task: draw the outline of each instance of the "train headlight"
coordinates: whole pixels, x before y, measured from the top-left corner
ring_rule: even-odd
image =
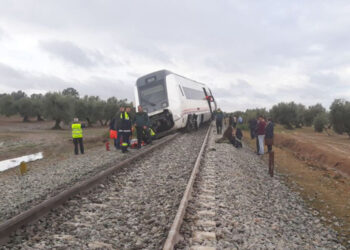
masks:
[[[162,103],[162,107],[167,107],[168,106],[167,102],[163,102],[165,103]]]

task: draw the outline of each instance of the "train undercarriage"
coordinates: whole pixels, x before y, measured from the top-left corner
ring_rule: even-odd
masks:
[[[169,130],[174,127],[174,123],[172,115],[169,111],[170,110],[165,109],[163,112],[152,116],[150,118],[151,127],[155,130],[156,133],[161,133]]]

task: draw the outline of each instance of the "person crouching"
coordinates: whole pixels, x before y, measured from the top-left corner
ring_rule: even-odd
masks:
[[[235,140],[233,128],[232,126],[228,126],[226,130],[224,132],[223,136],[215,141],[217,143],[231,143],[234,147],[235,145]]]

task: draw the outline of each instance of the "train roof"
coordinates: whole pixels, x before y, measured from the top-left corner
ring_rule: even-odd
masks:
[[[143,76],[137,79],[137,81],[136,82],[138,86],[138,83],[150,77],[155,76],[158,78],[162,79],[166,77],[167,75],[172,74],[179,76],[186,79],[197,83],[202,85],[207,86],[206,84],[202,83],[186,77],[180,75],[165,69],[157,71],[156,71]]]

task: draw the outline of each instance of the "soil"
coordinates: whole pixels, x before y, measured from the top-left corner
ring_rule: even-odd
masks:
[[[51,130],[55,123],[52,121],[44,121],[40,122],[34,121],[24,123],[20,117],[14,117],[8,118],[0,116],[0,160],[4,160],[29,154],[40,152],[44,152],[44,158],[53,157],[58,157],[67,152],[73,152],[73,147],[71,134],[71,130],[68,125],[62,124],[62,130]],[[103,146],[104,137],[109,128],[105,127],[101,127],[97,125],[95,127],[84,129],[84,147],[87,149],[98,146]]]
[[[350,152],[350,141],[347,136],[313,132],[311,128],[300,129],[293,131],[278,129],[275,130],[274,148],[275,156],[275,170],[284,176],[287,182],[294,190],[298,191],[303,198],[315,212],[320,214],[321,220],[326,224],[330,224],[339,234],[342,241],[349,244],[350,238],[350,162],[348,152]],[[250,147],[256,150],[256,144],[255,140],[250,140],[249,132],[245,131],[244,138]],[[268,162],[268,155],[266,154],[262,157]]]
[[[343,175],[350,177],[350,138],[344,135],[337,135],[335,134],[329,135],[325,133],[316,133],[310,130],[312,128],[307,128],[291,133],[285,133],[283,131],[275,136],[275,144],[279,147],[291,150],[299,159],[306,161],[311,165],[315,165],[329,169],[333,169]]]

